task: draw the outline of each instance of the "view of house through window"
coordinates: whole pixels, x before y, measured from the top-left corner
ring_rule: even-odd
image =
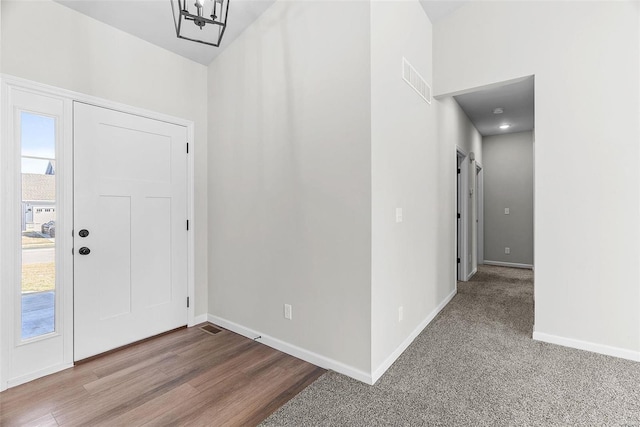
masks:
[[[21,293],[22,297],[21,310],[22,339],[29,339],[55,331],[55,280],[56,195],[55,174],[55,119],[31,113],[21,112],[21,165],[22,181],[21,190],[22,262]]]

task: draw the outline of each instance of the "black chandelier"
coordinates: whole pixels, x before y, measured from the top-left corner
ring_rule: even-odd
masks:
[[[177,37],[184,39],[217,47],[219,46],[226,28],[229,4],[229,0],[171,0],[173,14]]]

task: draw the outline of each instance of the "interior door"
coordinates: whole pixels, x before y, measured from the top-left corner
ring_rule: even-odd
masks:
[[[186,152],[187,128],[177,125],[76,102],[74,110],[74,360],[80,360],[187,324],[187,156]]]

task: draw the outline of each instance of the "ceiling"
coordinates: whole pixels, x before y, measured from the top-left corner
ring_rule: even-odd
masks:
[[[209,64],[269,7],[273,4],[276,0],[230,0],[229,5],[228,25],[220,48],[176,38],[171,4],[171,0],[53,0],[59,3],[102,22],[187,58],[205,65]],[[534,127],[533,106],[533,77],[523,81],[455,96],[456,100],[481,134],[486,136],[490,135],[530,130]],[[456,0],[418,0],[433,24],[470,2]],[[504,113],[500,115],[492,114],[495,107],[504,107]],[[503,123],[512,124],[508,130],[501,130],[497,127]]]
[[[123,31],[199,63],[207,65],[227,46],[264,12],[276,0],[232,0],[229,3],[228,24],[220,48],[201,44],[177,38],[173,18],[170,0],[53,0],[59,3]]]
[[[432,23],[435,23],[441,19],[455,11],[457,9],[470,2],[466,1],[451,0],[447,1],[443,0],[420,0],[421,5],[429,17]]]
[[[454,97],[476,128],[483,136],[487,136],[506,133],[511,133],[534,130],[534,77],[532,76],[515,83],[493,86],[489,89],[479,90],[455,96]],[[494,109],[499,107],[504,109],[503,114],[494,114]],[[509,124],[510,128],[502,130],[498,127],[503,124]]]
[[[177,38],[176,36],[170,0],[53,0],[59,3],[102,22],[187,58],[202,64],[207,65],[265,11],[276,0],[231,0],[229,4],[228,25],[221,46],[217,48]],[[469,1],[443,1],[419,0],[432,22],[435,22],[463,5]]]

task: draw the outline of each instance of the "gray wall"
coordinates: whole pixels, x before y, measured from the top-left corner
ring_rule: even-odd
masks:
[[[371,223],[370,10],[368,2],[278,1],[209,65],[209,247],[209,313],[342,364],[367,376],[371,366]],[[284,303],[292,304],[293,320],[283,318]]]
[[[209,66],[209,287],[209,308],[213,315],[342,364],[344,371],[378,378],[396,357],[395,353],[455,290],[455,146],[480,146],[480,136],[453,100],[427,104],[401,78],[400,60],[404,55],[430,83],[432,74],[431,25],[418,2],[279,2],[272,6]],[[283,319],[282,304],[293,304],[293,321]],[[404,208],[404,222],[395,222],[395,208]],[[332,32],[325,32],[327,21],[331,21]],[[403,306],[404,318],[399,320],[399,306]]]
[[[533,135],[531,131],[483,137],[484,199],[484,257],[486,261],[492,261],[533,265]],[[505,254],[505,247],[510,247],[510,254]],[[505,208],[509,208],[510,212],[507,216],[504,212]]]

